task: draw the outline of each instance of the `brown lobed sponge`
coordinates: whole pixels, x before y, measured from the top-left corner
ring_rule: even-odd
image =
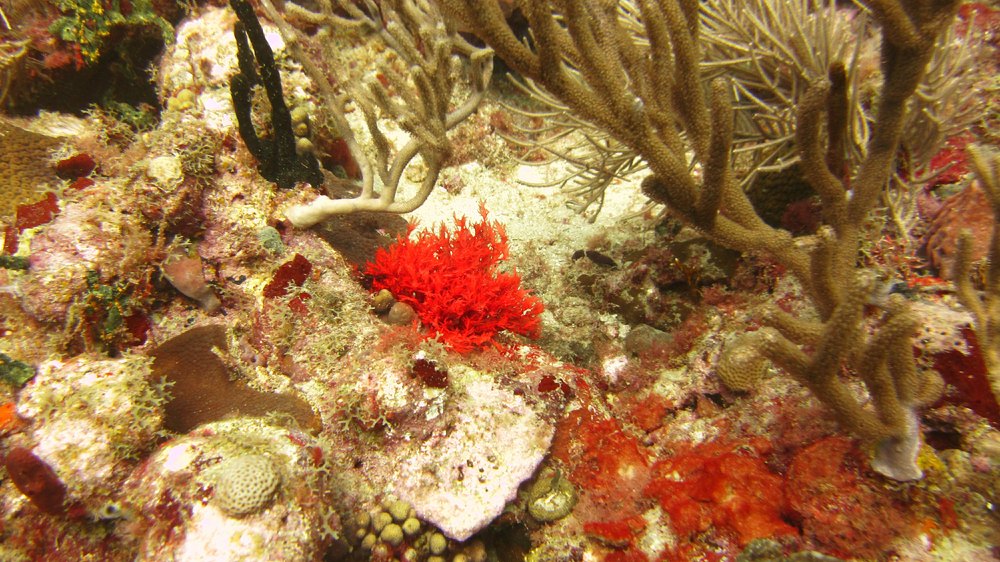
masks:
[[[180,433],[187,433],[199,425],[235,416],[261,416],[276,412],[285,413],[294,418],[303,429],[314,431],[319,429],[320,421],[308,403],[299,397],[289,394],[261,392],[249,387],[244,380],[234,375],[226,364],[217,354],[216,350],[226,351],[226,328],[221,325],[208,325],[193,328],[163,343],[149,354],[154,358],[152,376],[157,380],[162,379],[169,384],[170,399],[165,405],[165,428]]]

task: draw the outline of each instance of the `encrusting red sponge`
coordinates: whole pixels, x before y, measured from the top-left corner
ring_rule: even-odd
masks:
[[[454,231],[441,225],[436,232],[428,229],[411,238],[417,224],[411,223],[405,235],[400,235],[392,246],[378,250],[373,261],[366,264],[363,273],[372,278],[372,291],[387,290],[399,301],[412,306],[430,338],[437,337],[453,351],[464,353],[489,343],[498,332],[505,330],[532,338],[538,337],[540,330],[540,314],[545,309],[539,299],[520,287],[520,278],[516,271],[498,272],[498,263],[508,257],[508,239],[504,228],[499,222],[487,220],[488,213],[484,205],[480,205],[481,222],[470,224],[465,217],[456,217]]]

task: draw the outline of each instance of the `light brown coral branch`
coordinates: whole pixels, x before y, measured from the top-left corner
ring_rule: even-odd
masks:
[[[799,101],[796,134],[796,142],[802,163],[800,167],[805,177],[821,198],[824,213],[829,224],[843,225],[845,217],[846,191],[842,182],[827,166],[826,151],[823,145],[823,112],[828,103],[830,92],[828,84],[816,83],[807,90],[805,96]]]
[[[619,11],[609,10],[610,0],[543,0],[521,3],[534,38],[527,44],[510,42],[511,31],[497,19],[477,31],[502,59],[557,101],[641,156],[652,174],[642,182],[645,194],[716,242],[738,250],[769,253],[799,279],[818,312],[819,322],[796,322],[779,315],[773,325],[733,344],[720,363],[720,372],[742,385],[750,385],[763,371],[754,354],[766,358],[806,386],[854,433],[879,445],[873,466],[893,478],[906,479],[920,477],[914,461],[920,437],[915,411],[930,384],[915,370],[911,355],[913,320],[900,302],[887,309],[878,328],[870,335],[862,320],[875,284],[856,266],[864,225],[893,169],[908,105],[934,50],[935,41],[953,18],[959,0],[873,0],[867,3],[882,27],[882,70],[884,78],[864,157],[852,178],[843,165],[848,99],[843,61],[831,61],[827,83],[814,83],[799,102],[796,139],[806,178],[820,194],[828,224],[811,248],[795,245],[788,233],[764,224],[740,187],[731,163],[734,126],[731,95],[722,80],[709,87],[700,67],[700,3],[694,0],[621,0]],[[447,10],[467,18],[499,13],[484,8],[484,0],[440,0]],[[866,385],[873,404],[867,407],[840,375],[854,370]],[[793,40],[786,54],[792,62],[808,55],[809,46]],[[766,34],[766,25],[755,29]]]
[[[286,217],[297,227],[306,228],[336,215],[362,211],[402,213],[411,211],[422,205],[432,191],[444,162],[452,150],[447,132],[471,114],[482,100],[492,71],[492,54],[491,50],[473,47],[446,23],[436,5],[425,0],[383,0],[377,3],[372,1],[324,0],[317,2],[318,11],[312,12],[298,5],[288,4],[288,13],[279,12],[270,0],[260,0],[264,12],[278,27],[288,47],[318,90],[320,99],[337,135],[343,139],[361,171],[360,194],[352,198],[338,199],[322,196],[308,204],[286,209]],[[373,36],[397,56],[401,65],[385,64],[378,77],[373,73],[360,77],[333,76],[315,60],[315,52],[323,53],[333,71],[346,72],[346,66],[336,66],[336,47],[317,43],[314,36],[307,35],[294,27],[288,19],[297,19],[327,26],[348,26]],[[398,195],[404,172],[418,156],[425,165],[424,178],[414,193],[403,199]],[[346,116],[348,103],[354,103],[362,114],[374,150],[370,152],[363,147]],[[410,136],[398,149],[383,130],[385,120],[394,122]],[[459,78],[458,62],[468,71],[469,94],[456,102],[452,100]],[[335,6],[348,16],[336,15]]]
[[[726,82],[720,79],[713,82],[711,86],[711,120],[709,145],[706,157],[703,186],[696,205],[694,220],[696,224],[712,229],[726,189],[733,184],[732,169],[730,162],[733,133],[733,114]]]

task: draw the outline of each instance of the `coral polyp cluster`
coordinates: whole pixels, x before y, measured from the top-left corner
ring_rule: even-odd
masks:
[[[1000,21],[996,6],[947,0],[820,1],[352,0],[189,2],[92,2],[3,0],[0,14],[0,99],[0,381],[0,560],[200,562],[662,562],[995,560],[1000,539],[994,506],[1000,504],[1000,406],[997,402],[1000,172],[991,86]],[[126,76],[150,86],[132,91]],[[73,92],[87,78],[96,88]]]
[[[281,482],[281,476],[268,458],[261,455],[245,455],[228,459],[222,464],[216,467],[214,500],[221,510],[231,516],[238,517],[259,511],[272,501]]]

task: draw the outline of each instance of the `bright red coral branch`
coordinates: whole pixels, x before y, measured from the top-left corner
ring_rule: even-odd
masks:
[[[516,271],[498,272],[498,263],[508,257],[508,239],[504,228],[499,222],[487,220],[488,213],[484,205],[480,205],[481,222],[470,224],[465,217],[456,217],[453,231],[441,225],[437,231],[427,230],[411,236],[417,225],[411,224],[406,234],[399,237],[394,244],[377,252],[373,261],[366,264],[364,273],[371,277],[373,291],[389,290],[396,299],[413,307],[429,337],[438,337],[453,350],[462,353],[487,344],[498,332],[505,330],[533,338],[539,337],[540,315],[544,308],[539,299],[520,287],[520,278]]]

